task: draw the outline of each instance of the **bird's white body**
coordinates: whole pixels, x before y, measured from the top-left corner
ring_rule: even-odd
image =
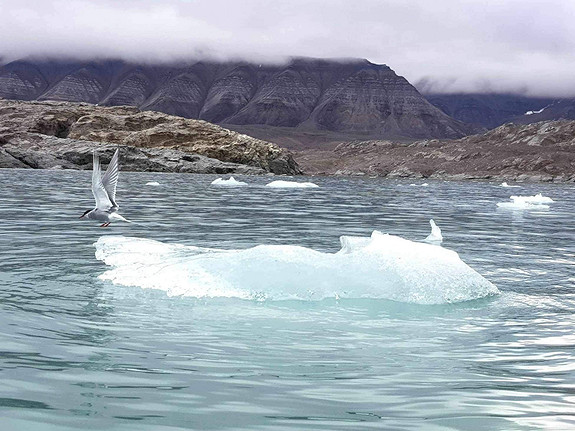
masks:
[[[118,221],[131,222],[117,213],[119,207],[115,200],[116,196],[116,190],[119,174],[119,164],[118,162],[119,150],[116,150],[103,177],[102,178],[99,159],[98,155],[94,152],[93,157],[92,186],[92,192],[94,196],[96,205],[94,209],[86,211],[81,217],[102,222],[102,227],[107,227],[111,222]]]

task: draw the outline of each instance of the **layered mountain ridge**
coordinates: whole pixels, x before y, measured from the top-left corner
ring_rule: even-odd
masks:
[[[176,64],[137,64],[111,60],[105,61],[20,60],[0,66],[0,98],[23,100],[48,100],[82,102],[111,106],[127,105],[225,125],[259,125],[363,134],[367,137],[454,138],[478,131],[477,127],[467,125],[452,118],[428,102],[410,83],[387,66],[374,64],[366,60],[351,60],[341,61],[297,58],[284,65],[259,64],[244,62],[212,62],[204,61]]]

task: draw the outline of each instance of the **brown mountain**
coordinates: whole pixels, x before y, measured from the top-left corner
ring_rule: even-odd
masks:
[[[222,124],[240,126],[283,127],[296,130],[350,133],[368,138],[454,138],[478,131],[477,127],[467,125],[450,117],[427,101],[410,83],[387,66],[374,64],[366,60],[341,60],[295,59],[283,65],[256,64],[245,62],[200,62],[167,65],[137,64],[115,61],[92,61],[22,60],[0,66],[0,97],[21,100],[48,100],[82,102],[111,106],[124,105]]]

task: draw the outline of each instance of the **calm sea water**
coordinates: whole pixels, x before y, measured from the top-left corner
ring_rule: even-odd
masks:
[[[123,215],[137,223],[112,225],[108,230],[76,218],[92,206],[89,172],[0,170],[0,429],[5,430],[110,429],[119,430],[225,429],[234,430],[346,430],[369,429],[404,430],[575,430],[575,187],[571,185],[523,185],[519,188],[504,188],[492,183],[429,182],[429,186],[409,186],[413,181],[323,178],[305,179],[321,185],[320,189],[276,190],[261,187],[272,179],[243,177],[251,186],[243,188],[217,188],[209,185],[215,176],[132,173],[121,173],[118,195]],[[453,304],[423,305],[381,299],[263,300],[169,296],[162,290],[120,285],[98,278],[111,268],[95,258],[94,243],[103,235],[145,238],[163,243],[223,249],[243,249],[260,244],[297,245],[332,254],[339,249],[339,235],[369,236],[374,229],[419,241],[428,234],[430,217],[443,229],[444,247],[457,251],[462,259],[500,289],[499,296]],[[531,195],[540,192],[556,201],[547,209],[515,211],[495,207],[512,194]],[[160,187],[145,186],[148,181],[159,181]]]

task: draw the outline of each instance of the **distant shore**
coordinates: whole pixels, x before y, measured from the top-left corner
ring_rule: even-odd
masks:
[[[342,143],[331,149],[308,149],[296,151],[294,157],[306,174],[373,176],[391,178],[522,181],[535,182],[575,182],[575,120],[559,120],[522,125],[506,124],[484,134],[474,135],[455,140],[425,140],[408,143],[388,141],[359,141]]]

